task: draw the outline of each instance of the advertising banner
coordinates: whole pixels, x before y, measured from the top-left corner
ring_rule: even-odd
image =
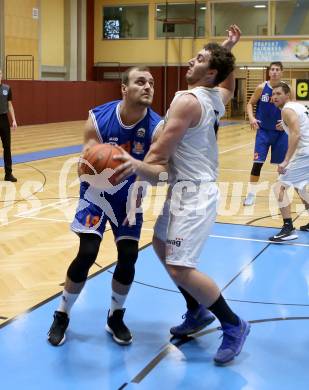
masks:
[[[270,62],[274,61],[289,62],[309,62],[309,40],[298,41],[276,40],[253,40],[253,62]]]

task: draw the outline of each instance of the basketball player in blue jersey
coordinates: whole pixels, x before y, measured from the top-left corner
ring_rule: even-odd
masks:
[[[247,111],[251,128],[253,130],[257,130],[254,151],[254,160],[251,172],[250,181],[248,188],[248,193],[243,203],[245,207],[255,204],[256,190],[255,185],[259,180],[262,167],[266,160],[269,149],[271,146],[271,163],[276,164],[280,164],[284,159],[288,145],[288,139],[287,135],[283,130],[281,123],[281,111],[272,103],[272,88],[280,82],[283,71],[283,67],[281,62],[271,62],[269,70],[269,81],[263,83],[258,85],[254,93],[251,97],[247,105]],[[254,115],[253,108],[256,104],[256,118]]]
[[[70,310],[78,297],[86,281],[90,268],[96,260],[107,221],[109,221],[114,235],[118,253],[118,259],[112,281],[112,289],[111,304],[107,320],[106,330],[112,334],[114,340],[121,345],[130,344],[132,340],[131,332],[124,323],[123,318],[125,310],[123,307],[134,278],[135,265],[138,255],[138,245],[142,224],[142,214],[138,215],[135,226],[124,226],[123,222],[128,214],[126,208],[129,188],[136,178],[133,174],[125,184],[121,183],[109,193],[108,191],[101,191],[86,182],[82,182],[80,186],[80,197],[74,221],[71,226],[73,231],[78,234],[80,241],[79,252],[68,269],[64,289],[59,305],[54,314],[54,320],[48,334],[48,339],[51,344],[56,346],[62,344],[65,340],[65,332],[69,323]],[[109,143],[119,145],[137,159],[142,160],[148,151],[151,144],[158,136],[161,122],[160,116],[150,109],[154,93],[154,79],[147,68],[134,67],[129,69],[123,74],[122,89],[123,100],[115,101],[102,105],[91,110],[86,124],[84,150],[97,143]],[[202,308],[198,320],[193,326],[203,327],[213,321],[213,316],[206,310]],[[198,303],[185,290],[181,290],[188,305],[200,307]]]

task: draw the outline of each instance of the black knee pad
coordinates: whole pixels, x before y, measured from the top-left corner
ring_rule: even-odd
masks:
[[[80,236],[80,244],[78,253],[76,257],[68,268],[67,275],[72,282],[76,283],[80,283],[86,281],[90,267],[94,264],[98,253],[101,241],[101,237],[95,234],[82,233]]]
[[[123,285],[129,285],[133,282],[135,273],[135,264],[138,257],[138,241],[129,239],[124,239],[117,242],[118,255],[118,259],[113,278]]]
[[[263,163],[260,163],[254,162],[252,167],[251,174],[251,175],[256,176],[260,176],[261,168],[262,170]]]

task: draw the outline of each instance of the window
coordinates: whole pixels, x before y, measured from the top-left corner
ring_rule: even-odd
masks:
[[[103,7],[103,39],[142,39],[148,37],[148,6],[120,6],[116,7]]]
[[[213,18],[212,33],[215,36],[226,36],[226,27],[234,23],[239,23],[243,35],[252,36],[268,35],[268,30],[267,26],[268,22],[268,1],[258,1],[252,2],[247,1],[245,2],[240,2],[236,3],[226,2],[214,3],[212,6],[212,14]]]
[[[165,4],[157,4],[156,8],[157,24],[157,37],[192,37],[196,36],[201,37],[205,36],[205,13],[207,8],[204,1],[204,3],[197,3],[196,9],[194,3],[189,3],[175,4],[169,3],[167,8]],[[163,20],[169,21],[167,23]]]
[[[275,35],[309,35],[309,0],[283,0],[276,4],[275,15]]]

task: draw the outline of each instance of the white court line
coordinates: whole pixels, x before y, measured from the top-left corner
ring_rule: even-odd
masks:
[[[244,147],[249,146],[254,144],[254,142],[250,142],[250,143],[237,146],[238,147],[235,147],[225,150],[219,152],[219,154],[221,154],[228,153],[228,152],[243,148]]]
[[[55,202],[47,204],[47,205],[32,209],[25,211],[15,215],[15,217],[23,217],[34,212],[40,211],[47,208],[70,201],[72,199],[62,199],[59,201]]]
[[[37,208],[26,211],[15,215],[12,217],[18,218],[14,220],[10,220],[2,224],[0,220],[0,228],[5,227],[9,226],[7,225],[12,225],[13,223],[20,222],[27,217],[26,215],[31,213],[35,211],[39,211],[43,209],[47,208],[54,205],[63,203],[70,200],[71,199],[63,199],[60,201],[56,202],[47,204],[47,205]]]
[[[23,216],[20,218],[25,219],[41,220],[45,221],[43,220],[47,221],[60,222],[70,223],[70,220],[65,220],[53,218],[41,217],[27,216]]]
[[[294,246],[309,247],[309,244],[305,244],[288,241],[280,242],[275,242],[267,240],[256,239],[248,238],[237,237],[229,236],[213,235],[209,235],[209,237],[218,238],[228,239],[237,240],[248,241],[257,242],[270,243],[275,244],[273,243],[280,244],[286,244]]]
[[[230,239],[235,240],[248,241],[257,242],[270,243],[274,244],[274,242],[273,241],[257,239],[229,236],[216,235],[210,234],[209,237],[216,238]],[[283,242],[276,242],[277,245],[277,243],[282,244],[288,244],[293,246],[308,247],[309,247],[309,244],[305,244],[287,241]],[[142,230],[151,231],[153,231],[153,229],[147,228],[142,228]]]
[[[270,243],[274,244],[274,242],[273,241],[257,239],[249,238],[238,237],[232,236],[228,236],[216,235],[211,234],[209,237],[235,240],[246,241],[257,242]],[[48,221],[61,222],[70,223],[70,221],[66,220],[57,219],[40,217],[26,216],[22,216],[21,219],[25,219],[44,220]],[[309,247],[309,244],[305,244],[294,242],[287,241],[285,242],[276,242],[276,244],[282,244],[294,246],[305,247]],[[143,231],[153,231],[153,229],[151,228],[142,228]],[[11,221],[14,222],[16,221]]]

